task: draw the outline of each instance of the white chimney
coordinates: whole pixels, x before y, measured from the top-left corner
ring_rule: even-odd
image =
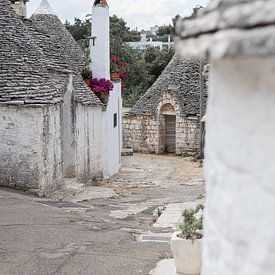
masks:
[[[110,79],[110,32],[109,7],[106,0],[95,0],[92,11],[92,36],[90,44],[91,56],[91,63],[90,68],[92,69],[93,77]]]
[[[30,1],[28,0],[11,0],[11,5],[12,7],[18,15],[25,17],[27,17],[27,5],[26,3]]]

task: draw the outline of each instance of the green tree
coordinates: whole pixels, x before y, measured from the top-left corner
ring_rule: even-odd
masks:
[[[110,17],[110,37],[111,55],[117,56],[120,60],[124,60],[125,64],[125,73],[126,77],[124,81],[125,87],[123,94],[125,106],[132,106],[147,90],[153,83],[161,73],[171,59],[174,53],[174,50],[161,50],[158,48],[148,48],[145,53],[140,53],[130,48],[125,42],[140,41],[140,33],[129,29],[125,20],[114,15]],[[91,35],[91,21],[89,17],[83,20],[76,18],[73,24],[69,24],[68,20],[65,24],[66,27],[82,48],[85,54],[86,64],[89,64],[90,60],[89,51],[89,38]],[[170,24],[164,28],[162,33],[160,30],[160,34],[165,34],[162,36],[167,42],[168,38],[168,28],[170,33],[173,28]],[[160,40],[161,38],[156,36],[154,40]]]
[[[168,64],[172,58],[175,53],[174,49],[173,48],[160,50],[160,48],[155,48],[151,47],[146,50],[146,51],[144,55],[144,58],[147,64],[147,69],[149,73],[152,76],[150,85],[151,84],[157,79]]]
[[[164,25],[159,27],[157,32],[157,36],[161,37],[165,35],[171,35],[173,32],[173,26],[169,24],[170,25]]]
[[[74,23],[72,24],[67,21],[65,22],[65,26],[72,35],[76,41],[82,40],[83,39],[87,39],[91,34],[91,22],[90,18],[86,18],[85,20],[82,20],[78,18],[75,18]]]

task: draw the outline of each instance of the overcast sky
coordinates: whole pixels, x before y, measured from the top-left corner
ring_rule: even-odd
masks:
[[[115,14],[125,19],[128,24],[131,28],[147,29],[151,26],[157,25],[168,24],[174,16],[178,14],[183,15],[189,15],[195,5],[201,5],[205,6],[209,0],[108,0],[111,15]],[[92,0],[48,0],[50,4],[63,23],[66,19],[72,22],[75,17],[84,18],[87,14],[91,13],[92,5]],[[28,4],[28,15],[32,14],[42,0],[31,0]]]

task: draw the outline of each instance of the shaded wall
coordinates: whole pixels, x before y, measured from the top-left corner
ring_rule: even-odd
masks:
[[[114,86],[114,90],[110,92],[109,101],[106,110],[103,114],[105,124],[104,133],[104,177],[109,177],[115,174],[119,171],[121,163],[122,138],[122,110],[121,87],[121,82],[119,81],[117,82],[113,82]]]
[[[36,107],[24,106],[1,106],[0,111],[0,180],[0,185],[35,191],[39,195],[44,195],[59,188],[63,183],[63,166],[61,136],[61,126],[60,105],[50,106]]]
[[[102,179],[103,175],[104,163],[104,123],[103,116],[102,107],[97,107],[86,105],[77,104],[76,109],[75,137],[76,142],[75,149],[75,171],[77,179],[83,182],[96,179]]]

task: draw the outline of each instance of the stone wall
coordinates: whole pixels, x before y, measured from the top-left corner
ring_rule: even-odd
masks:
[[[164,153],[165,145],[164,147],[165,140],[164,136],[165,130],[161,116],[158,118],[151,116],[133,115],[125,114],[123,118],[123,146],[126,148],[133,148],[134,152],[149,153]],[[198,119],[193,118],[185,118],[179,115],[180,116],[176,116],[176,155],[183,155],[192,156],[197,153],[199,146],[199,124]]]
[[[35,191],[41,196],[59,188],[63,183],[63,165],[62,156],[61,133],[60,110],[60,105],[56,106],[32,107],[1,106],[0,113],[0,171],[0,185]]]

